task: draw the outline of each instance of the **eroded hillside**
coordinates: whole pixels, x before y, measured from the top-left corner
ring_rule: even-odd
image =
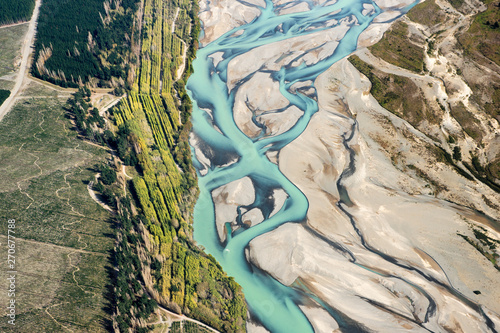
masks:
[[[358,70],[368,77],[372,85],[370,92],[383,107],[409,123],[429,139],[429,155],[435,155],[434,161],[448,165],[464,178],[477,182],[481,182],[497,193],[500,191],[500,138],[498,122],[500,71],[497,61],[499,32],[494,24],[499,18],[499,6],[491,2],[486,6],[479,2],[448,3],[431,0],[417,5],[403,18],[394,23],[377,44],[359,51],[350,60]],[[454,201],[461,197],[442,176],[428,174],[438,165],[419,166],[406,159],[405,154],[398,145],[381,142],[398,168],[413,170],[418,176],[427,177],[433,192]],[[495,211],[499,209],[495,201],[482,196],[476,201],[465,195],[459,202],[480,211]]]

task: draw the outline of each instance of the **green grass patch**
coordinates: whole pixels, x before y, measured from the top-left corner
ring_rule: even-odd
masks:
[[[499,65],[500,65],[500,40],[498,37],[500,33],[500,7],[498,7],[496,2],[488,1],[487,3],[487,10],[476,15],[468,31],[459,38],[459,42],[463,47],[467,54],[478,60],[478,53]]]
[[[376,56],[396,66],[407,69],[413,72],[422,73],[423,67],[424,49],[410,42],[408,36],[408,26],[405,22],[398,21],[387,31],[385,33],[382,39],[376,44],[368,48]]]

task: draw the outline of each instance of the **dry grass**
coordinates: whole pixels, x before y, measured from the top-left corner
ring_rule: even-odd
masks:
[[[471,137],[477,142],[481,142],[483,135],[482,129],[481,129],[479,120],[474,117],[474,115],[467,111],[466,107],[461,102],[456,104],[450,105],[450,113],[457,121],[467,134]]]
[[[20,58],[20,50],[24,39],[23,36],[27,33],[28,24],[24,24],[0,29],[0,77],[14,72],[14,62],[17,56]]]
[[[411,124],[416,127],[425,119],[430,123],[435,124],[439,124],[440,118],[428,105],[420,89],[411,79],[404,77],[391,74],[387,74],[365,63],[356,56],[348,58],[352,64],[372,82],[372,88],[370,92],[379,103],[384,108],[409,122]]]
[[[435,0],[427,0],[412,8],[407,14],[407,15],[412,21],[431,27],[437,24],[442,23],[445,16],[441,10],[441,9],[435,2]]]
[[[382,39],[376,44],[369,48],[374,55],[398,67],[404,68],[417,73],[421,73],[423,69],[423,48],[410,42],[408,36],[408,25],[402,21],[398,21],[392,25],[390,29],[386,31]]]
[[[108,303],[105,297],[110,283],[108,255],[114,244],[113,230],[110,221],[110,214],[93,201],[87,191],[87,181],[94,176],[93,165],[107,157],[105,151],[77,139],[63,108],[65,100],[55,98],[53,90],[33,83],[29,89],[38,96],[33,99],[21,99],[0,123],[0,151],[2,180],[0,184],[0,221],[16,219],[16,236],[22,238],[18,242],[17,262],[18,280],[16,298],[20,307],[15,328],[20,332],[59,332],[71,330],[75,332],[105,332],[110,317],[106,310]],[[6,294],[5,284],[0,284],[0,302]],[[6,321],[2,319],[0,326],[2,332],[10,329]],[[6,235],[6,223],[0,223],[0,235]]]

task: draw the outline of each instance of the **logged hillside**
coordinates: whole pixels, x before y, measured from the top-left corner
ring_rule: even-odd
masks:
[[[25,21],[29,21],[35,6],[35,0],[18,0],[14,1],[8,0],[0,0],[0,25],[20,22]]]
[[[112,269],[110,254],[114,246],[112,214],[99,206],[89,195],[87,183],[94,176],[93,165],[105,161],[107,155],[105,150],[77,139],[66,116],[64,105],[68,96],[66,92],[54,90],[36,82],[30,82],[11,110],[0,122],[0,152],[2,180],[0,184],[0,217],[2,221],[16,219],[15,239],[16,245],[16,319],[14,328],[8,323],[6,307],[0,311],[0,332],[107,332],[111,327],[111,314],[110,287],[112,282],[109,273]],[[9,301],[7,284],[0,286],[0,302],[6,305]],[[7,245],[7,224],[0,224],[0,242]],[[0,278],[5,281],[8,277],[6,268],[0,271]]]
[[[138,42],[138,23],[136,19],[139,1],[135,0],[115,1],[92,0],[86,1],[84,6],[79,0],[44,0],[41,5],[35,45],[35,55],[32,70],[33,75],[44,80],[58,84],[64,87],[74,87],[86,83],[93,87],[125,87],[127,81],[133,82],[133,65],[135,61],[131,51],[134,41]]]

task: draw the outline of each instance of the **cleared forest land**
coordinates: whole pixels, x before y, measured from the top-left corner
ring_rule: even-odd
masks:
[[[70,130],[71,124],[63,107],[66,97],[58,98],[58,92],[35,83],[31,84],[0,124],[0,152],[2,181],[0,185],[0,220],[16,219],[16,267],[18,272],[16,290],[17,311],[16,328],[18,332],[52,332],[65,330],[103,332],[109,323],[109,301],[106,297],[109,290],[109,254],[114,244],[111,214],[102,208],[88,195],[87,182],[94,176],[93,165],[107,156],[106,151],[77,139],[75,132]],[[0,304],[7,304],[7,287],[4,282],[0,287]],[[4,243],[7,233],[7,223],[0,223],[0,242]],[[0,331],[4,332],[11,328],[5,319],[0,324]],[[7,281],[6,268],[0,271],[0,280]],[[5,318],[6,310],[3,306],[0,315]]]
[[[107,23],[95,28],[84,22],[67,27],[68,15],[84,16],[78,10],[79,3],[69,1],[65,15],[57,15],[62,9],[54,1],[46,0],[41,8],[34,57],[35,76],[64,87],[86,84],[68,100],[74,89],[64,89],[24,75],[16,81],[15,61],[24,45],[23,25],[5,28],[20,32],[3,40],[10,52],[5,57],[4,85],[16,96],[7,99],[9,110],[0,123],[0,169],[3,179],[0,183],[0,220],[16,220],[17,285],[16,331],[49,331],[99,332],[114,329],[144,332],[147,326],[166,329],[176,321],[172,329],[183,332],[197,330],[193,322],[179,323],[185,316],[165,322],[160,315],[152,314],[157,302],[174,312],[191,316],[218,330],[229,332],[244,331],[246,308],[241,288],[227,275],[213,258],[204,254],[192,241],[191,213],[197,193],[195,173],[191,163],[188,141],[191,106],[184,84],[192,69],[200,27],[195,14],[200,10],[195,3],[146,0],[139,9],[134,0],[122,2],[125,11],[107,3],[98,11],[100,0],[87,4],[86,10],[97,10],[92,14]],[[56,30],[63,37],[60,44],[49,42]],[[83,46],[67,52],[65,46],[81,40]],[[130,40],[123,42],[118,32],[132,31]],[[0,226],[0,237],[7,235],[7,224]],[[0,331],[8,331],[9,325],[5,319],[0,326]],[[8,302],[8,293],[4,290],[0,303]],[[75,65],[86,73],[73,72]],[[90,68],[78,67],[84,61]],[[0,315],[6,318],[5,308]],[[114,89],[115,96],[108,95]]]
[[[2,48],[2,52],[0,52],[0,89],[13,89],[15,76],[12,75],[18,70],[18,66],[20,62],[21,56],[20,50],[23,42],[23,37],[26,33],[28,28],[28,23],[24,24],[0,28],[0,45]]]

